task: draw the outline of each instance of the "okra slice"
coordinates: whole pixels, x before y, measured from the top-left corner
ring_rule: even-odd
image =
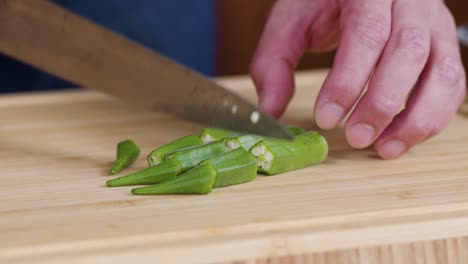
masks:
[[[106,183],[108,187],[113,187],[135,185],[155,184],[177,176],[182,171],[181,167],[179,163],[176,159],[171,159],[173,160],[168,160],[151,167],[145,169],[138,172],[107,181]]]
[[[201,145],[191,147],[177,151],[167,155],[164,160],[176,159],[179,163],[183,171],[187,170],[197,165],[201,162],[205,160],[219,155],[227,152],[232,149],[226,144],[226,140],[222,139]]]
[[[299,169],[323,162],[326,158],[328,154],[328,144],[325,138],[317,132],[311,131],[295,137],[294,141],[290,141],[278,139],[265,139],[256,144],[250,149],[250,153],[257,158],[258,164],[258,172],[268,175],[273,175]]]
[[[252,181],[256,178],[257,174],[257,160],[247,151],[243,148],[238,148],[226,153],[209,159],[202,162],[201,164],[210,164],[217,170],[218,174],[215,182],[214,187],[215,188],[239,184],[247,182]]]
[[[117,148],[116,160],[113,163],[109,171],[111,175],[117,174],[135,162],[140,155],[141,151],[137,144],[131,140],[125,140],[118,143]]]
[[[164,145],[152,151],[147,157],[147,159],[149,166],[153,166],[163,161],[166,155],[181,149],[194,146],[199,145],[203,143],[201,139],[198,136],[191,134],[178,139]]]
[[[219,140],[227,137],[235,133],[236,132],[227,129],[215,128],[206,128],[204,129],[203,129],[199,136],[201,140],[205,143],[209,143],[210,142]]]
[[[250,150],[251,147],[259,142],[264,139],[268,138],[270,137],[267,137],[255,134],[243,134],[239,133],[238,135],[232,136],[232,135],[225,140],[227,140],[227,144],[232,148],[234,148],[242,146],[245,150]],[[294,136],[296,136],[304,133],[304,129],[300,127],[288,127],[287,129],[290,134]]]
[[[207,128],[203,129],[200,135],[201,140],[205,143],[206,143],[218,140],[229,137],[232,137],[244,135],[248,135],[257,137],[261,137],[260,135],[250,134],[243,133],[225,129],[217,128]],[[288,127],[287,128],[288,132],[292,135],[294,136],[299,135],[304,133],[304,129],[300,127],[292,126]]]
[[[254,134],[242,134],[240,135],[226,138],[226,144],[232,149],[242,147],[246,150],[248,150],[254,145],[265,138],[266,137]]]
[[[211,164],[204,164],[203,165],[197,166],[185,172],[174,178],[169,179],[159,184],[146,187],[134,188],[131,192],[136,195],[151,195],[174,194],[207,194],[211,192],[217,176],[217,171]]]

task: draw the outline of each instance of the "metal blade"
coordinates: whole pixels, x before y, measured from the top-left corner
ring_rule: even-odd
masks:
[[[212,126],[227,128],[239,131],[283,138],[292,138],[285,128],[272,118],[261,112],[252,104],[199,74],[141,45],[72,13],[48,1],[42,0],[0,0],[0,51],[55,75],[83,86],[104,92],[144,108],[166,112],[182,118]]]
[[[468,24],[464,24],[466,25],[460,25],[457,29],[457,33],[459,41],[463,46],[468,47]]]
[[[163,97],[157,98],[153,98],[148,101],[148,107],[176,115],[182,118],[213,126],[231,129],[238,131],[288,139],[292,138],[288,131],[275,120],[268,115],[260,111],[257,107],[238,95],[227,90],[216,83],[191,70],[173,62],[167,62],[165,58],[161,58],[152,62],[155,70],[154,76],[158,79],[158,90],[157,95]],[[148,94],[155,94],[155,89],[153,84],[147,91],[142,91],[140,86],[138,93],[143,97]],[[140,102],[146,99],[139,96],[134,100]]]
[[[160,78],[163,87],[168,87],[168,90],[158,93],[174,99],[170,100],[164,99],[160,100],[156,99],[154,107],[155,109],[174,114],[183,118],[217,127],[221,127],[243,132],[254,133],[269,136],[284,138],[291,138],[290,134],[275,120],[241,97],[235,94],[230,92],[217,84],[191,71],[186,71],[186,75],[178,78],[176,82],[171,78],[164,77]],[[167,76],[171,74],[177,74],[181,71],[172,67],[167,67]]]

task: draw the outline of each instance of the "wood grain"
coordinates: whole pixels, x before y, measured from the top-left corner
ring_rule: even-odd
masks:
[[[240,264],[263,264],[270,263],[293,264],[320,264],[325,263],[348,264],[389,264],[393,263],[404,264],[408,264],[412,263],[419,264],[457,264],[468,263],[468,257],[466,253],[468,249],[468,237],[457,238],[437,240],[422,242],[407,243],[356,248],[321,252],[296,256],[284,256],[276,259],[268,258],[245,261],[238,261],[233,263]]]
[[[371,150],[356,151],[347,146],[340,129],[326,134],[331,149],[329,157],[324,164],[272,177],[259,176],[254,182],[218,189],[206,196],[183,196],[137,197],[129,194],[130,188],[105,188],[106,170],[115,156],[115,145],[119,140],[131,138],[141,145],[144,154],[163,143],[189,133],[198,133],[200,126],[161,114],[132,109],[122,103],[96,92],[68,92],[0,96],[0,182],[0,263],[119,263],[150,260],[159,263],[213,263],[239,261],[243,263],[345,263],[455,263],[466,263],[468,227],[468,124],[465,113],[460,113],[442,134],[419,146],[400,159],[389,162],[377,159]],[[296,94],[282,122],[314,129],[311,117],[314,100],[326,71],[298,73]],[[244,77],[218,79],[223,84],[255,102],[255,94],[250,80]],[[146,166],[143,154],[137,164],[124,173],[135,171]]]

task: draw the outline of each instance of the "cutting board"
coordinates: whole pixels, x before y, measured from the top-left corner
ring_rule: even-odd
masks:
[[[69,91],[0,96],[0,263],[127,263],[145,261],[153,263],[430,263],[468,263],[468,121],[464,113],[460,113],[442,134],[415,148],[402,158],[392,161],[379,160],[371,149],[354,150],[348,146],[341,128],[325,134],[330,144],[330,155],[324,164],[275,176],[260,176],[253,182],[214,190],[212,194],[197,196],[131,196],[129,188],[106,188],[107,170],[115,156],[115,146],[118,141],[130,138],[142,146],[142,155],[136,164],[123,173],[130,173],[146,167],[145,155],[159,145],[190,133],[199,133],[202,126],[159,113],[152,113],[132,107],[104,95],[88,91]],[[281,122],[290,125],[299,125],[309,129],[316,129],[312,118],[313,102],[327,71],[298,72],[296,94]],[[241,76],[216,80],[252,101],[257,99],[250,79]]]

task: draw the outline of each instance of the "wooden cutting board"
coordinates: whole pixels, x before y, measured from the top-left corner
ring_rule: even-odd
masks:
[[[135,165],[125,173],[145,168],[145,155],[155,147],[189,133],[198,133],[202,127],[161,114],[138,110],[100,94],[80,91],[2,96],[0,102],[0,263],[125,263],[143,261],[158,263],[222,262],[251,263],[468,263],[468,121],[462,112],[444,133],[419,146],[403,157],[394,161],[379,160],[371,150],[357,151],[347,146],[341,129],[325,134],[331,146],[329,157],[324,164],[272,177],[259,176],[254,182],[214,190],[213,194],[202,196],[133,196],[128,193],[131,188],[106,188],[103,183],[110,178],[106,172],[115,155],[115,144],[130,137],[143,147],[143,154]],[[296,95],[283,119],[284,123],[315,129],[312,119],[313,102],[326,71],[298,73]],[[223,84],[252,100],[256,100],[252,84],[246,77],[219,79]]]

